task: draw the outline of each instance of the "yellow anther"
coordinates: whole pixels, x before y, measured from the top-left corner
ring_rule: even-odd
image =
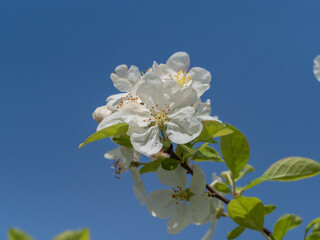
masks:
[[[182,71],[181,69],[175,76],[174,74],[174,76],[181,87],[182,87],[186,84],[190,82],[193,79],[189,76],[187,76],[187,73]]]

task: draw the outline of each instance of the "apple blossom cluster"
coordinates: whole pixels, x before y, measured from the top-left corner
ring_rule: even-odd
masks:
[[[314,176],[320,173],[320,164],[313,160],[301,157],[290,157],[281,159],[269,167],[263,175],[251,181],[245,186],[236,186],[237,182],[250,172],[254,171],[254,167],[248,164],[249,156],[249,145],[247,139],[238,129],[231,125],[222,123],[216,116],[211,116],[211,104],[209,99],[203,102],[200,97],[210,88],[211,72],[199,67],[189,69],[190,61],[189,55],[184,52],[178,52],[171,55],[164,65],[153,62],[152,66],[145,72],[141,71],[135,66],[118,65],[110,77],[114,86],[120,93],[108,96],[106,105],[97,108],[92,115],[98,124],[96,133],[88,137],[84,143],[80,144],[79,148],[89,143],[105,138],[109,138],[120,147],[105,153],[104,157],[113,161],[113,166],[117,180],[126,171],[131,172],[134,193],[136,197],[147,209],[153,217],[168,219],[167,230],[170,234],[177,234],[191,224],[198,225],[210,223],[210,227],[201,240],[208,240],[212,238],[217,221],[221,217],[229,217],[238,225],[228,234],[227,239],[235,239],[246,229],[255,230],[262,234],[265,239],[274,240],[281,240],[287,231],[301,224],[301,218],[292,214],[285,214],[277,222],[274,227],[273,233],[264,227],[264,217],[276,209],[274,205],[265,205],[258,198],[242,196],[245,191],[265,181],[293,181]],[[211,184],[207,184],[205,174],[199,164],[203,162],[223,162],[228,169],[220,173],[221,179],[213,172]],[[147,193],[140,174],[155,172],[159,181],[164,185],[164,189],[158,189]],[[319,72],[319,59],[316,58],[314,68],[314,73],[318,78]],[[218,136],[221,154],[213,147]],[[317,233],[318,228],[314,227],[310,236]],[[192,176],[188,185],[187,177],[188,174]],[[232,200],[225,198],[228,193]],[[320,235],[320,219],[319,221],[319,237]],[[314,226],[310,224],[308,231]],[[145,163],[144,159],[150,160]]]
[[[190,60],[189,55],[184,52],[177,52],[170,57],[164,65],[155,63],[144,74],[135,65],[129,68],[125,65],[118,66],[110,76],[114,86],[121,92],[107,98],[107,104],[96,109],[93,114],[93,118],[99,123],[97,130],[98,131],[119,123],[126,123],[129,127],[127,133],[133,148],[121,146],[105,154],[105,158],[115,160],[115,171],[118,176],[129,169],[134,183],[134,193],[141,203],[146,205],[152,216],[162,218],[170,218],[167,228],[169,233],[176,234],[192,223],[199,225],[210,221],[214,223],[205,239],[210,239],[216,222],[215,211],[220,206],[218,202],[209,197],[205,191],[206,183],[204,174],[199,166],[194,165],[194,174],[188,188],[187,183],[186,171],[180,166],[171,171],[165,170],[159,165],[157,172],[160,182],[170,187],[169,189],[162,189],[152,192],[147,196],[137,168],[132,166],[132,162],[139,162],[141,153],[155,160],[167,155],[163,150],[165,144],[186,144],[198,137],[203,129],[202,121],[219,121],[217,117],[210,116],[211,108],[209,99],[203,103],[200,98],[210,86],[211,76],[209,71],[199,67],[194,67],[189,70]]]

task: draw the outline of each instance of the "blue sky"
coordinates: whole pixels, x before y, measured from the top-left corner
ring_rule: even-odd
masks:
[[[82,1],[31,1],[1,0],[0,5],[0,58],[1,146],[0,157],[2,165],[0,169],[0,239],[6,239],[7,229],[14,226],[23,229],[39,240],[50,239],[56,234],[65,230],[89,227],[93,239],[200,239],[209,226],[191,226],[176,236],[166,233],[166,220],[153,218],[134,198],[130,176],[126,174],[119,181],[115,179],[110,162],[103,158],[103,154],[116,146],[106,139],[78,150],[77,145],[95,131],[96,124],[90,115],[95,108],[102,105],[108,96],[117,92],[108,75],[120,64],[135,65],[142,70],[147,69],[154,61],[165,62],[170,55],[177,51],[187,51],[191,57],[191,65],[203,67],[212,73],[212,85],[202,98],[211,98],[213,114],[239,128],[248,138],[251,151],[249,163],[256,167],[256,171],[239,183],[244,184],[261,175],[273,162],[288,156],[304,156],[320,161],[319,154],[320,83],[314,78],[312,71],[314,57],[320,54],[320,2],[315,0],[303,1],[294,0],[192,1]],[[290,183],[267,182],[247,191],[246,196],[257,196],[266,204],[277,204],[277,210],[266,218],[265,226],[271,230],[277,218],[285,213],[294,213],[303,218],[303,226],[289,233],[286,239],[302,239],[304,229],[309,221],[319,216],[319,177]],[[226,233],[236,225],[227,219],[221,219],[218,224],[214,239],[225,239]],[[209,183],[211,173],[226,170],[222,163],[201,164]],[[160,186],[155,175],[145,175],[143,179],[149,192]],[[247,230],[240,239],[263,239],[258,233]]]

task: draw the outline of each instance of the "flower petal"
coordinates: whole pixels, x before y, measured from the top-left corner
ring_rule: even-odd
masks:
[[[317,80],[320,81],[320,55],[319,55],[314,59],[314,63],[313,72]]]
[[[117,111],[109,115],[103,119],[97,127],[97,131],[99,131],[107,127],[118,124],[119,123],[123,123],[121,112]]]
[[[214,233],[215,227],[217,223],[217,219],[214,217],[213,219],[212,217],[210,228],[202,238],[201,240],[211,240],[212,237]]]
[[[187,227],[192,221],[192,212],[190,208],[186,203],[177,204],[175,213],[172,218],[168,221],[167,225],[167,229],[170,234],[176,234],[178,233]]]
[[[120,91],[125,92],[130,92],[134,87],[136,83],[140,80],[141,76],[139,69],[135,66],[132,65],[128,70],[127,66],[123,64],[116,67],[115,72],[110,75],[111,78],[115,87]]]
[[[193,174],[192,178],[190,182],[190,189],[192,193],[197,194],[202,194],[205,192],[206,186],[206,182],[205,175],[201,168],[197,165],[193,165]]]
[[[112,150],[111,150],[104,154],[104,157],[107,159],[114,160],[118,159],[122,159],[123,157],[123,155],[122,155],[120,147],[117,148]]]
[[[143,77],[137,89],[137,94],[146,106],[149,109],[157,105],[161,107],[165,106],[164,105],[164,102],[163,83],[161,79],[154,73],[152,72],[147,72]]]
[[[181,70],[186,73],[190,65],[190,59],[189,55],[185,52],[177,52],[170,56],[166,63],[170,68],[176,72],[178,72]]]
[[[208,196],[206,195],[200,196],[202,195],[197,195],[199,196],[195,196],[190,199],[190,206],[192,210],[192,220],[194,224],[199,225],[204,223],[203,221],[205,220],[210,213],[209,211],[210,209],[210,200]]]
[[[176,206],[176,202],[175,201],[172,197],[172,190],[166,189],[161,189],[154,191],[149,194],[146,200],[146,206],[148,210],[151,214],[152,216],[164,219],[172,216],[174,211],[175,211]]]
[[[191,141],[198,136],[199,136],[202,130],[203,126],[201,122],[194,117],[187,114],[187,112],[180,111],[179,113],[174,116],[170,116],[170,120],[171,121],[167,122],[167,127],[168,127],[166,132],[170,140],[178,144],[183,144],[187,143]]]
[[[211,75],[210,72],[202,68],[198,67],[194,67],[188,72],[188,76],[191,77],[192,80],[191,87],[196,90],[198,98],[208,89],[210,88]]]
[[[171,99],[169,100],[172,104],[170,106],[172,110],[172,111],[196,104],[198,100],[196,91],[194,89],[190,88],[181,88],[180,86],[180,91],[175,91],[174,94],[171,95]]]
[[[117,111],[119,106],[120,106],[120,102],[122,101],[121,98],[127,97],[128,93],[121,93],[119,94],[115,94],[110,96],[106,99],[107,103],[106,106],[107,104],[108,109],[109,109],[113,112]]]
[[[140,127],[130,127],[127,133],[130,137],[131,142],[135,150],[146,155],[151,155],[155,154],[160,151],[163,145],[160,141],[159,136],[159,130],[157,126],[152,126],[154,127],[148,127],[144,128]]]
[[[138,103],[135,102],[124,105],[121,109],[123,121],[129,125],[129,126],[136,127],[146,127],[149,125],[149,121],[150,113],[144,106]]]
[[[178,167],[173,170],[170,171],[164,170],[160,165],[157,171],[157,175],[161,183],[168,186],[175,187],[179,186],[183,189],[184,189],[187,183],[186,171],[179,165],[178,166]]]
[[[135,167],[132,167],[129,169],[134,183],[133,189],[134,191],[134,193],[137,199],[140,201],[141,205],[144,205],[146,201],[146,197],[147,199],[145,188],[143,183],[141,179],[139,169]]]
[[[98,107],[92,114],[93,119],[97,121],[98,124],[106,117],[112,113],[112,111],[106,106],[100,106],[102,107]]]

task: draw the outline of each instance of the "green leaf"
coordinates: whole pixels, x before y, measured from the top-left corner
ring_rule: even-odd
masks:
[[[179,146],[178,144],[175,150],[176,155],[180,158],[182,159],[187,158],[195,153],[195,150],[192,148],[183,144],[179,144]]]
[[[293,214],[286,214],[282,216],[281,216],[275,224],[274,227],[273,236],[275,240],[282,240],[286,233],[290,230],[296,227],[301,224],[302,220],[300,217],[296,216]]]
[[[80,149],[81,148],[87,144],[101,139],[109,137],[118,136],[125,134],[127,134],[126,133],[128,129],[128,125],[125,123],[118,123],[120,124],[113,125],[109,127],[103,129],[93,134],[86,139],[85,142],[81,143],[78,148]]]
[[[308,232],[315,224],[320,223],[320,217],[318,218],[317,218],[313,220],[308,224],[306,229],[305,232],[304,239],[306,239]]]
[[[235,182],[239,180],[245,176],[247,174],[251,172],[255,171],[254,167],[248,164],[247,163],[244,167],[243,171],[240,172],[235,178]]]
[[[66,231],[56,236],[53,240],[88,240],[90,239],[89,230],[85,228],[81,230],[72,230]]]
[[[272,205],[264,205],[264,214],[267,215],[271,214],[276,208],[276,206]]]
[[[238,226],[228,233],[227,238],[228,239],[234,239],[241,235],[242,233],[246,228],[242,226]]]
[[[231,191],[229,187],[228,185],[227,187],[227,185],[223,183],[217,182],[214,186],[215,189],[220,192],[228,194],[229,193],[231,193]]]
[[[232,126],[228,124],[226,124],[228,128],[232,130],[233,132],[234,133],[224,136],[222,136],[220,142],[221,152],[223,156],[225,162],[228,167],[235,177],[236,177],[245,166],[249,158],[249,146],[248,142],[246,138],[239,130]]]
[[[143,166],[140,170],[140,174],[148,173],[152,172],[156,172],[158,168],[161,163],[165,158],[159,158],[159,159],[152,161],[149,163]]]
[[[299,157],[289,157],[280,160],[275,163],[268,168],[262,176],[250,182],[244,189],[248,189],[262,182],[270,180],[271,181],[294,181],[314,176],[320,173],[320,164],[313,160],[307,158]]]
[[[9,240],[34,240],[34,239],[24,232],[23,231],[16,228],[10,228],[8,232],[8,234]]]
[[[197,161],[212,161],[223,162],[219,154],[214,148],[207,146],[209,144],[207,143],[205,144],[204,144],[200,147],[196,149],[196,151],[192,157],[191,158],[192,160]]]
[[[257,198],[253,197],[248,197],[240,196],[236,198],[232,200],[231,200],[227,207],[229,215],[232,219],[234,221],[241,226],[255,230],[260,231],[262,231],[264,222],[264,207],[261,201]]]
[[[133,148],[133,147],[131,143],[130,138],[127,134],[123,134],[123,135],[116,136],[112,138],[113,142],[117,143],[119,145],[129,148]]]
[[[319,240],[320,238],[320,232],[312,232],[308,237],[306,240]]]
[[[211,138],[227,135],[232,133],[232,130],[228,128],[223,124],[218,121],[206,120],[204,121],[202,121],[203,127],[203,129],[201,133],[197,138],[192,141],[197,142],[209,142]]]
[[[280,160],[269,167],[263,175],[268,177],[273,180],[282,181],[293,181],[314,176],[320,173],[320,164],[317,162],[313,160],[307,158],[299,157],[289,157]]]
[[[161,162],[161,164],[162,168],[169,171],[172,170],[174,170],[179,164],[180,163],[176,160],[172,158],[167,158],[165,159]]]

